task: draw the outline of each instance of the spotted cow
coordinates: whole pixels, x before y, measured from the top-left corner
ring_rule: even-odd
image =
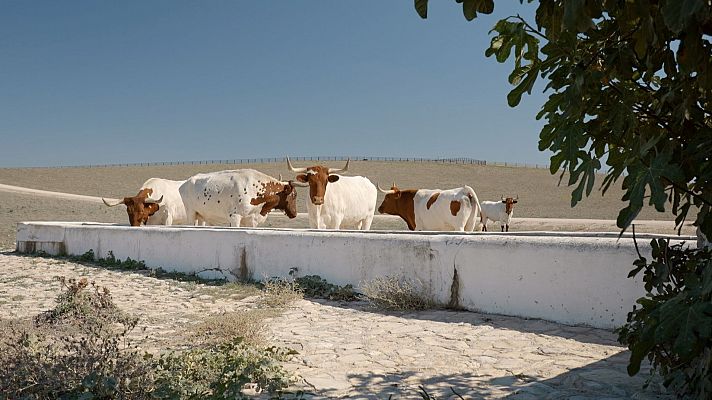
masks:
[[[269,212],[274,209],[283,210],[289,218],[295,218],[297,214],[297,197],[296,186],[307,186],[297,182],[283,182],[253,169],[240,169],[198,174],[189,178],[179,189],[189,223],[197,225],[206,223],[215,224],[227,223],[230,227],[249,226],[255,227],[266,219]]]

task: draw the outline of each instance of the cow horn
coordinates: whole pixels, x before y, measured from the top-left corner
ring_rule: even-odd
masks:
[[[351,158],[347,159],[346,165],[343,168],[339,169],[329,169],[329,173],[331,174],[332,173],[347,172],[350,160],[350,159]]]
[[[106,206],[113,207],[122,204],[124,204],[124,200],[123,199],[115,203],[116,204],[112,204],[108,203],[102,196],[102,200],[103,202]]]
[[[518,196],[519,198],[518,194],[517,194],[515,199],[518,200]]]
[[[501,200],[505,201],[503,200],[505,200],[503,195],[501,195]]]
[[[281,173],[277,176],[279,176],[278,180],[281,182],[283,181],[283,177]]]
[[[395,193],[395,190],[386,190],[382,189],[378,183],[377,182],[377,187],[380,192],[386,194],[390,194]]]
[[[147,204],[154,203],[161,203],[163,199],[164,196],[163,195],[157,200],[155,200],[150,198],[146,198],[144,201],[144,203],[149,203]]]
[[[305,183],[293,180],[291,180],[286,183],[294,187],[308,187],[309,185],[309,183]]]
[[[302,173],[307,171],[307,168],[297,168],[293,167],[289,159],[289,157],[286,157],[287,164],[290,171],[298,173]]]

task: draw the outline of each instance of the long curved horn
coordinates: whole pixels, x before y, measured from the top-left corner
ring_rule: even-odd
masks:
[[[377,184],[377,189],[382,193],[387,194],[391,194],[395,193],[395,190],[386,190],[382,189],[378,183]]]
[[[288,184],[294,187],[309,187],[309,183],[305,183],[294,180],[291,180],[284,184]]]
[[[350,160],[350,159],[351,158],[347,159],[346,165],[343,168],[339,169],[329,169],[329,173],[331,174],[332,173],[347,172]]]
[[[307,171],[307,168],[297,168],[293,167],[289,159],[289,157],[286,157],[287,164],[290,171],[298,173],[302,173]]]
[[[108,203],[102,196],[102,200],[105,205],[109,207],[112,207],[117,206],[124,203],[123,199],[119,201],[114,204],[112,204]]]
[[[149,203],[147,204],[154,203],[161,203],[163,199],[164,196],[163,195],[157,200],[155,200],[150,198],[146,198],[144,201],[144,203]]]

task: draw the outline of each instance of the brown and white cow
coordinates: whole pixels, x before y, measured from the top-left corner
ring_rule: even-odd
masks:
[[[398,215],[404,220],[410,230],[429,231],[473,231],[480,211],[479,199],[473,189],[467,185],[460,188],[446,190],[434,189],[415,189],[399,190],[394,183],[391,190],[378,189],[387,195],[378,209],[379,213],[385,214]]]
[[[178,189],[185,181],[178,181],[159,178],[150,178],[144,182],[136,196],[130,197],[126,197],[122,200],[111,204],[102,198],[105,205],[112,207],[122,204],[126,205],[129,218],[129,223],[133,226],[138,226],[142,224],[151,225],[177,225],[186,223],[185,210]]]
[[[501,232],[509,231],[509,226],[513,213],[513,207],[518,201],[518,196],[515,198],[501,196],[501,201],[482,201],[482,209],[481,216],[482,230],[487,232],[487,224],[488,220],[495,222],[499,221],[501,226]]]
[[[295,218],[297,214],[297,195],[296,186],[307,186],[298,182],[283,182],[261,172],[251,169],[239,169],[197,174],[189,178],[179,189],[185,208],[188,222],[197,224],[202,223],[219,224],[228,223],[231,227],[250,226],[255,227],[264,221],[271,210],[276,209],[283,210],[289,218]]]
[[[294,168],[287,156],[287,165],[290,170],[297,173],[296,180],[308,184],[310,193],[307,205],[310,227],[318,229],[348,229],[369,230],[373,219],[377,198],[377,189],[370,180],[361,176],[348,176],[336,175],[335,173],[348,171],[349,159],[343,168],[333,169],[323,166],[315,166],[300,168]]]
[[[112,204],[101,198],[105,205],[112,207],[122,204],[126,205],[126,209],[129,219],[130,226],[139,226],[147,223],[150,217],[154,215],[158,211],[160,207],[158,203],[162,202],[162,197],[157,200],[155,200],[150,197],[153,191],[154,190],[145,188],[140,190],[136,196],[130,197],[125,197],[121,200]]]

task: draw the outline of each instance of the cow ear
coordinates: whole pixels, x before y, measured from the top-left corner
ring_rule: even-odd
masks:
[[[506,201],[504,200],[502,200],[501,203],[505,203],[506,205]]]
[[[513,204],[515,204],[519,201],[515,200],[514,199]]]
[[[296,176],[296,180],[303,183],[307,183],[308,182],[308,178],[306,174],[300,174]]]
[[[333,183],[339,180],[340,177],[337,175],[329,175],[328,177],[328,181],[331,183]]]
[[[145,208],[147,209],[149,217],[156,213],[159,209],[160,208],[158,204],[154,203],[145,203]]]

